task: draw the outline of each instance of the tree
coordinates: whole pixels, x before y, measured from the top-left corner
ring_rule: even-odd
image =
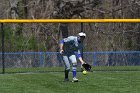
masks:
[[[86,11],[86,10],[93,9],[91,8],[98,6],[96,5],[100,4],[100,0],[96,1],[98,0],[84,0],[80,1],[78,0],[73,3],[71,2],[73,1],[69,1],[65,2],[62,0],[56,0],[55,3],[56,1],[55,8],[56,8],[54,12],[53,13],[53,18],[68,19],[74,18],[72,17],[76,15],[78,18],[85,18],[85,17],[82,13]],[[60,32],[62,33],[62,37],[64,38],[68,36],[68,26],[65,22],[65,24],[60,24]],[[84,7],[88,6],[88,8],[86,8]],[[84,25],[82,24],[81,24],[82,26],[81,27]],[[89,6],[90,4],[90,8]]]

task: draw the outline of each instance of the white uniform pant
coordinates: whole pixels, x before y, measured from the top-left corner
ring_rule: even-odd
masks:
[[[75,55],[71,55],[69,56],[63,55],[63,59],[65,66],[65,70],[69,70],[72,63],[73,66],[77,66],[77,62],[76,57]]]

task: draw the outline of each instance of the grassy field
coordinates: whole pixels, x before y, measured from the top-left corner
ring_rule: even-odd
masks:
[[[64,73],[62,72],[55,72],[37,73],[29,73],[11,74],[0,74],[0,93],[139,93],[140,91],[140,71],[92,71],[94,72],[90,72],[86,75],[84,75],[80,72],[78,72],[77,76],[79,80],[80,81],[76,83],[68,82],[63,82]],[[72,77],[70,72],[70,80],[71,78]]]
[[[60,72],[64,71],[64,67],[36,67],[32,68],[28,67],[30,68],[5,68],[5,73],[19,73],[34,72]],[[92,71],[140,71],[140,66],[94,66],[96,67],[92,67]],[[78,72],[82,70],[81,69],[79,66],[77,69]],[[2,69],[0,69],[0,73],[2,73]]]

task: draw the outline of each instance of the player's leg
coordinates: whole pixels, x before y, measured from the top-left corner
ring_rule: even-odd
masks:
[[[76,56],[75,55],[71,55],[69,58],[72,63],[72,70],[73,80],[74,82],[78,82],[78,79],[76,77],[77,72],[76,71],[77,67],[77,63]]]
[[[65,66],[65,76],[64,81],[69,81],[69,75],[68,77],[70,69],[70,65],[69,60],[67,56],[63,56],[63,58]]]

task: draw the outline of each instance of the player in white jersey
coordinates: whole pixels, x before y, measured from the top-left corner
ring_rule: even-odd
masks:
[[[77,35],[79,36],[70,36],[61,40],[60,43],[60,54],[62,54],[64,63],[65,65],[65,76],[64,81],[69,81],[69,77],[68,77],[70,69],[71,64],[70,66],[71,63],[72,65],[72,70],[73,82],[78,82],[78,80],[76,76],[77,61],[76,58],[77,57],[81,63],[82,65],[84,62],[82,58],[81,53],[83,46],[83,42],[86,36],[86,34],[82,32],[81,32]]]

